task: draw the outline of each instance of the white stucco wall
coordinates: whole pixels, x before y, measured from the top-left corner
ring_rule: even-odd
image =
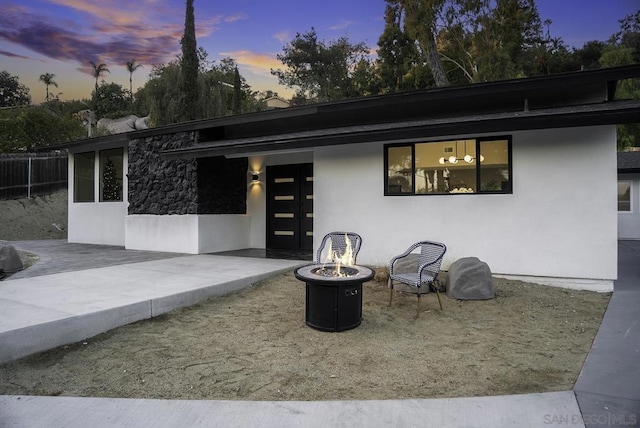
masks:
[[[618,237],[621,239],[640,239],[640,174],[620,174],[618,177],[619,180],[627,180],[631,182],[631,212],[618,212]]]
[[[265,166],[314,162],[314,249],[318,246],[323,235],[333,230],[352,230],[362,235],[364,243],[358,258],[359,264],[386,265],[391,257],[399,253],[418,240],[433,240],[445,243],[448,248],[443,268],[462,257],[475,256],[488,263],[494,274],[527,278],[536,277],[538,282],[555,284],[559,278],[567,279],[577,288],[610,289],[617,274],[617,246],[618,230],[615,126],[515,132],[512,136],[513,195],[474,195],[384,196],[383,142],[318,148],[311,152],[250,156],[247,178],[247,215],[127,216],[127,202],[73,203],[73,154],[69,158],[69,242],[123,245],[130,249],[180,252],[193,254],[247,248],[266,248],[266,211]],[[638,214],[639,188],[634,186],[634,212]],[[252,172],[259,173],[259,183],[251,183]],[[127,184],[125,175],[123,197],[127,200]],[[98,195],[99,180],[96,175],[95,194]],[[462,139],[465,135],[453,135],[452,139]]]
[[[74,153],[69,153],[68,184],[68,242],[123,246],[125,242],[125,231],[124,218],[127,214],[128,201],[128,182],[126,174],[128,167],[128,154],[125,147],[123,157],[124,169],[125,173],[123,177],[123,202],[99,202],[99,151],[95,151],[94,186],[95,202],[86,202],[74,203]],[[105,147],[101,149],[107,149],[115,147]]]
[[[315,195],[314,248],[318,246],[323,235],[334,230],[350,230],[361,234],[364,242],[357,262],[365,264],[386,265],[391,257],[401,252],[418,240],[433,240],[445,243],[448,247],[443,266],[445,271],[453,261],[463,257],[475,256],[486,262],[494,274],[577,279],[577,288],[610,289],[617,274],[616,144],[614,126],[585,128],[558,129],[512,133],[513,194],[493,195],[384,196],[383,144],[363,144],[317,148],[314,154]]]
[[[124,220],[126,235],[125,247],[128,249],[173,252],[195,254],[242,249],[249,247],[249,233],[250,217],[246,215],[128,215]]]

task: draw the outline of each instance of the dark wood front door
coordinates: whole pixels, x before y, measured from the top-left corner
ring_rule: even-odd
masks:
[[[313,164],[298,164],[294,165],[272,166],[266,167],[267,187],[267,249],[295,249],[312,250],[313,244]]]

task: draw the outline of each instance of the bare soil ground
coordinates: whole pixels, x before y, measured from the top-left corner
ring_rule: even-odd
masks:
[[[217,298],[152,319],[116,329],[88,340],[0,366],[0,394],[19,394],[190,399],[261,400],[347,400],[476,396],[571,390],[594,338],[611,294],[575,291],[495,278],[496,299],[483,301],[457,301],[443,297],[444,310],[440,312],[435,295],[423,296],[421,316],[416,318],[416,296],[398,292],[389,308],[387,283],[372,281],[364,284],[362,325],[352,330],[338,333],[320,332],[305,325],[304,285],[290,273],[276,276],[240,293]]]
[[[9,241],[43,239],[63,239],[67,237],[67,220],[68,216],[67,197],[67,190],[53,194],[13,200],[0,200],[0,240]]]

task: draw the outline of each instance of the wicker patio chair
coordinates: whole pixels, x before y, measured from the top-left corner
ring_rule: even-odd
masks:
[[[442,305],[439,293],[438,275],[440,271],[440,266],[447,248],[444,244],[430,241],[422,241],[414,244],[403,253],[392,258],[389,265],[389,287],[390,291],[389,306],[392,304],[393,292],[393,282],[396,281],[407,285],[415,289],[418,298],[417,305],[417,315],[419,318],[420,310],[420,296],[421,287],[426,285],[436,292],[440,308],[442,311]],[[410,262],[411,269],[403,269],[405,272],[398,272],[396,268],[396,263],[403,259]],[[421,253],[409,257],[418,247]]]
[[[353,263],[355,264],[357,255],[360,249],[362,241],[361,236],[353,232],[332,232],[325,235],[317,251],[315,263],[322,263],[326,261],[321,259],[321,256],[323,251],[327,245],[331,245],[331,251],[339,257],[343,256],[347,250],[347,241],[349,241],[351,247],[353,258]]]

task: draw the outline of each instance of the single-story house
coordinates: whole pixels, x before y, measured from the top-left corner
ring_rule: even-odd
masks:
[[[637,122],[640,117],[640,100],[614,100],[617,80],[640,77],[640,64],[638,65],[390,94],[190,122],[79,141],[60,146],[69,150],[69,242],[120,245],[133,249],[193,253],[206,253],[247,248],[316,249],[325,233],[336,230],[355,231],[364,239],[358,263],[381,266],[418,240],[441,241],[447,246],[443,269],[459,258],[474,256],[486,262],[494,274],[551,284],[595,290],[611,290],[617,273],[616,148],[616,124]]]
[[[625,152],[619,152],[617,156],[618,180],[618,235],[619,239],[640,239],[640,151],[629,151]]]

